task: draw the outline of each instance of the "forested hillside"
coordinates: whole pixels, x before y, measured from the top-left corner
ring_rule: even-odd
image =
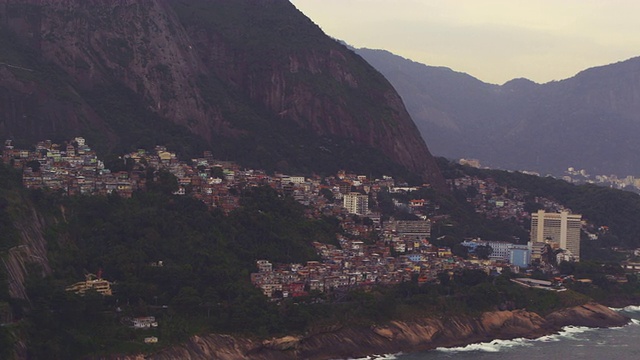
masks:
[[[605,247],[618,246],[629,248],[636,248],[640,246],[640,194],[588,184],[582,185],[576,185],[550,177],[542,177],[515,172],[496,170],[480,169],[451,163],[443,159],[439,160],[444,176],[448,178],[455,178],[466,174],[480,178],[493,178],[503,186],[516,188],[526,191],[533,197],[537,196],[551,198],[566,206],[576,213],[582,214],[584,218],[596,226],[606,226],[609,230],[603,241],[594,243]]]
[[[162,346],[178,343],[192,335],[210,333],[241,334],[258,338],[289,334],[313,333],[341,326],[366,326],[396,319],[410,319],[420,316],[476,314],[489,310],[526,308],[544,314],[560,308],[584,303],[588,298],[573,292],[557,293],[521,288],[508,280],[516,275],[506,272],[497,278],[489,277],[484,271],[469,269],[438,275],[437,281],[420,285],[417,277],[398,285],[359,288],[330,295],[311,292],[306,296],[271,303],[250,281],[250,273],[256,271],[255,260],[268,259],[276,264],[297,263],[319,259],[310,242],[334,243],[341,230],[337,219],[329,217],[313,219],[305,216],[306,207],[268,187],[240,189],[242,207],[226,215],[189,197],[171,195],[177,184],[172,176],[158,176],[145,192],[136,192],[130,200],[116,196],[82,196],[64,197],[52,191],[22,189],[16,171],[0,165],[3,206],[3,251],[22,247],[16,225],[27,209],[37,212],[46,223],[43,232],[46,240],[47,260],[27,255],[26,298],[13,297],[6,291],[9,279],[3,268],[0,311],[8,325],[0,328],[0,342],[10,344],[20,338],[25,356],[36,359],[70,359],[99,354],[148,352],[158,348],[143,343],[144,336],[155,335],[162,339]],[[607,209],[617,214],[614,208],[587,205],[601,197],[611,197],[611,206],[637,212],[637,195],[589,187],[577,187],[553,180],[462,167],[442,161],[443,171],[449,178],[467,174],[480,177],[493,177],[506,186],[521,186],[536,194],[556,197],[593,216],[591,221],[612,220],[604,217]],[[515,223],[489,220],[475,212],[455,190],[451,196],[429,191],[405,195],[432,198],[449,217],[450,228],[434,229],[434,243],[450,246],[468,236],[513,237],[516,227]],[[605,276],[619,273],[619,266],[600,266],[587,263],[583,266],[565,270],[600,278],[598,285],[575,289],[606,300],[612,295],[625,299],[637,293],[637,282],[620,285],[610,285]],[[103,296],[92,290],[81,295],[65,290],[69,285],[83,280],[86,274],[97,274],[112,283],[113,296]],[[128,318],[153,315],[161,325],[156,329],[140,332],[127,325]],[[627,244],[633,244],[626,235],[632,225],[628,220],[611,224],[611,234]],[[392,199],[382,195],[375,206],[385,208]]]

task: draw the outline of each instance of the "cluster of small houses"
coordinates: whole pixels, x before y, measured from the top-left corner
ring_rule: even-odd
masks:
[[[66,291],[73,292],[80,295],[84,295],[88,291],[94,291],[104,296],[109,296],[113,295],[111,287],[112,283],[101,276],[101,271],[97,275],[91,274],[87,274],[85,277],[85,281],[78,282],[66,287]],[[124,318],[122,320],[123,324],[135,329],[154,329],[158,327],[158,323],[154,316],[146,316],[148,317]],[[144,338],[144,343],[149,344],[154,344],[158,342],[158,338],[154,336],[149,336]]]
[[[523,190],[501,186],[493,179],[489,178],[485,179],[481,179],[469,176],[465,176],[459,178],[448,180],[449,184],[452,188],[466,191],[468,194],[467,200],[472,204],[478,213],[481,213],[488,218],[499,219],[503,220],[512,219],[522,224],[529,222],[532,219],[530,213],[525,209],[526,199],[529,194]],[[566,209],[562,205],[550,199],[542,197],[536,197],[532,200],[548,211],[555,212],[559,212]],[[475,189],[471,192],[467,191],[468,189]]]
[[[344,198],[355,192],[362,194],[374,193],[385,187],[401,191],[404,187],[395,187],[395,182],[393,178],[385,176],[381,179],[372,180],[362,175],[348,174],[343,171],[334,176],[322,178],[318,176],[308,178],[281,174],[269,175],[261,170],[243,169],[236,163],[215,159],[210,151],[205,151],[202,157],[192,159],[188,162],[180,161],[175,153],[168,151],[164,146],[157,146],[151,151],[140,149],[121,157],[122,166],[128,170],[113,172],[107,168],[81,136],[62,144],[56,144],[49,140],[39,142],[33,150],[16,149],[11,140],[5,141],[2,157],[4,163],[23,170],[23,184],[27,189],[47,188],[68,195],[105,195],[116,193],[123,197],[130,198],[135,190],[146,190],[149,169],[168,171],[176,177],[178,185],[175,195],[187,195],[199,199],[212,208],[219,208],[226,212],[239,208],[239,195],[232,189],[265,185],[270,186],[291,196],[301,203],[331,213],[341,214]],[[321,189],[328,189],[338,203],[329,202],[326,197],[319,194]]]
[[[122,172],[112,173],[97,156],[95,152],[86,143],[85,138],[77,137],[63,145],[53,143],[49,140],[39,142],[33,150],[15,149],[11,140],[5,141],[2,157],[4,163],[23,170],[23,185],[28,188],[45,188],[63,191],[66,195],[90,194],[100,194],[105,195],[115,192],[124,197],[130,197],[134,191],[144,185],[144,174],[132,174],[138,176],[132,178],[128,172]]]
[[[603,186],[619,189],[631,189],[637,192],[640,188],[640,179],[631,175],[628,175],[624,177],[619,177],[613,174],[609,175],[589,175],[585,169],[576,169],[570,166],[565,172],[562,179],[570,183],[578,184],[582,184],[586,183],[591,184],[596,184]]]
[[[127,171],[111,172],[89,147],[84,138],[78,137],[61,145],[46,141],[39,142],[33,151],[15,149],[7,139],[2,155],[4,163],[23,169],[23,185],[28,188],[48,188],[68,194],[118,194],[124,197],[132,197],[133,191],[145,189],[149,168],[166,170],[178,179],[177,195],[193,196],[213,208],[219,208],[228,213],[239,206],[238,189],[266,185],[291,196],[308,207],[306,216],[315,217],[329,215],[339,217],[344,236],[338,236],[339,246],[316,242],[312,243],[323,260],[297,264],[273,264],[267,260],[257,260],[258,272],[251,274],[251,282],[272,299],[303,296],[313,292],[327,293],[344,291],[350,288],[399,283],[416,277],[420,283],[436,281],[438,273],[447,272],[451,274],[461,269],[480,269],[490,273],[498,273],[507,268],[516,273],[529,265],[536,252],[529,245],[471,240],[462,243],[472,254],[477,246],[489,246],[493,249],[488,260],[467,260],[454,256],[449,248],[435,247],[430,242],[432,221],[446,220],[448,214],[438,213],[438,207],[426,199],[413,199],[405,204],[393,199],[396,206],[404,207],[420,220],[391,220],[382,224],[381,214],[369,210],[369,199],[384,188],[391,193],[407,193],[421,189],[399,184],[390,176],[375,179],[342,171],[330,177],[308,177],[279,174],[270,175],[260,170],[242,169],[235,163],[216,160],[210,152],[184,163],[174,153],[159,145],[153,151],[139,150],[125,155],[120,158]],[[529,221],[532,216],[524,209],[526,192],[500,187],[494,180],[464,177],[450,180],[450,187],[465,190],[471,188],[468,199],[478,211],[490,218],[513,219],[522,222]],[[110,282],[94,277],[70,286],[66,290],[78,293],[93,289],[104,295],[111,295]],[[131,327],[140,329],[157,327],[154,317],[132,319]],[[561,205],[545,198],[535,198],[545,209],[564,210]],[[158,338],[148,337],[144,342],[155,343]],[[356,221],[367,217],[370,222]]]
[[[46,188],[62,191],[66,194],[106,194],[115,193],[129,198],[135,190],[145,190],[148,168],[162,169],[174,175],[178,181],[178,188],[175,194],[193,196],[211,207],[217,207],[227,212],[234,210],[239,206],[238,192],[234,188],[268,185],[293,197],[302,204],[309,206],[308,216],[315,217],[326,215],[338,216],[346,238],[340,238],[341,249],[322,244],[315,244],[324,261],[318,263],[311,262],[305,265],[290,265],[271,271],[261,271],[252,275],[252,281],[267,295],[301,294],[310,291],[330,291],[347,287],[395,283],[408,280],[417,273],[421,282],[434,280],[437,272],[478,265],[468,264],[452,256],[450,249],[433,247],[429,242],[432,219],[446,218],[447,214],[435,214],[428,199],[412,199],[406,205],[394,199],[395,205],[405,207],[420,219],[411,221],[392,221],[382,224],[381,214],[369,211],[369,199],[385,187],[391,193],[407,193],[421,188],[395,184],[393,177],[385,176],[378,180],[342,171],[335,175],[323,178],[319,177],[290,176],[281,174],[269,175],[260,170],[242,169],[235,163],[216,160],[210,151],[188,162],[180,161],[176,154],[159,145],[152,151],[140,150],[121,156],[122,164],[128,171],[111,172],[89,147],[84,138],[78,137],[62,144],[41,140],[32,151],[14,148],[10,140],[5,142],[3,161],[23,170],[23,185],[28,188]],[[475,186],[478,190],[474,205],[488,216],[511,217],[525,217],[521,194],[514,190],[497,193],[496,183],[470,178],[455,179],[452,186],[463,187]],[[485,243],[493,248],[492,258],[518,268],[526,265],[528,258],[522,246],[505,243]],[[366,245],[360,240],[373,234],[382,235],[374,245]],[[354,214],[372,220],[367,224],[356,220],[348,214]],[[472,249],[480,243],[476,241],[462,244]],[[329,200],[325,194],[328,190],[331,195]]]
[[[472,253],[474,247],[481,245],[493,246],[497,250],[490,255],[490,260],[471,259],[467,260],[454,256],[449,248],[437,247],[430,244],[427,236],[416,236],[398,232],[392,228],[398,227],[399,221],[394,221],[383,230],[383,239],[371,245],[367,245],[363,242],[340,237],[340,247],[328,244],[314,242],[314,246],[323,261],[309,261],[305,264],[281,264],[276,266],[267,260],[259,260],[255,263],[259,271],[251,274],[251,280],[254,285],[261,289],[264,295],[272,299],[305,296],[313,292],[326,293],[333,293],[355,288],[366,288],[374,285],[395,284],[410,280],[415,276],[420,284],[438,281],[438,273],[445,272],[450,274],[463,269],[479,269],[490,273],[501,273],[506,267],[516,273],[528,265],[530,252],[527,246],[500,242],[485,242],[476,240],[463,243]],[[414,238],[406,241],[406,236]],[[409,242],[411,247],[405,247]]]
[[[123,324],[137,330],[142,330],[157,329],[159,325],[156,320],[155,316],[144,316],[146,317],[124,318],[121,320]],[[144,343],[149,344],[154,344],[158,343],[158,338],[155,336],[148,336],[144,338]]]

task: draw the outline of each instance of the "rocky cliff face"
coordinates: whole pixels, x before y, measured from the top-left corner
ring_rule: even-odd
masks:
[[[628,323],[628,319],[601,305],[592,303],[552,313],[545,318],[524,310],[488,312],[477,318],[465,317],[457,317],[444,319],[419,319],[410,322],[394,321],[387,324],[365,328],[347,327],[329,330],[301,337],[287,337],[263,341],[254,341],[219,335],[213,335],[191,338],[187,343],[146,357],[150,359],[162,360],[167,359],[222,359],[226,360],[247,359],[322,359],[362,357],[374,354],[421,351],[441,347],[459,346],[471,343],[499,339],[508,339],[522,337],[533,338],[558,331],[562,326],[573,325],[598,327],[621,326]],[[137,357],[122,357],[121,359],[133,359]]]
[[[29,300],[25,288],[25,280],[29,272],[28,265],[37,265],[36,270],[41,272],[42,276],[51,274],[51,268],[47,257],[46,242],[44,238],[44,232],[45,222],[41,215],[33,208],[30,207],[25,210],[26,214],[15,225],[17,231],[20,238],[19,245],[8,250],[8,255],[2,259],[10,280],[8,283],[10,297],[18,299]]]
[[[205,103],[194,84],[199,75],[207,72],[190,43],[189,38],[168,5],[161,1],[44,1],[40,0],[24,1],[6,0],[1,3],[0,12],[5,26],[39,55],[70,77],[70,82],[81,93],[115,82],[120,83],[138,94],[147,101],[148,108],[167,118],[189,128],[193,132],[207,136],[211,134],[213,124],[219,122],[219,118]]]
[[[270,152],[288,162],[286,150],[279,150],[283,142],[310,144],[306,136],[282,135],[288,132],[344,141],[361,147],[378,149],[390,159],[438,186],[442,185],[442,180],[431,156],[397,93],[382,76],[353,52],[329,38],[287,0],[106,1],[0,0],[0,24],[5,38],[0,44],[5,55],[0,57],[0,69],[4,74],[0,83],[0,113],[5,116],[0,125],[0,136],[25,138],[84,135],[91,141],[100,142],[106,133],[109,148],[120,142],[128,143],[159,131],[168,136],[176,132],[165,123],[170,122],[221,151],[231,149]],[[322,147],[305,151],[311,154],[318,153]],[[136,123],[143,124],[146,129],[136,129]]]

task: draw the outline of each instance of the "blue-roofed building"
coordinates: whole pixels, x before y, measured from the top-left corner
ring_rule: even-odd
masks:
[[[510,264],[518,266],[524,268],[528,267],[531,261],[531,252],[528,247],[529,246],[523,245],[512,245],[510,252]]]

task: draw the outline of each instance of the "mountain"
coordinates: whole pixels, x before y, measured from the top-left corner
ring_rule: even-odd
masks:
[[[588,69],[569,79],[540,84],[524,79],[514,79],[500,86],[485,83],[469,75],[446,68],[420,64],[382,50],[358,49],[358,53],[386,76],[403,98],[408,109],[435,154],[453,158],[477,158],[485,165],[509,169],[523,169],[560,174],[570,166],[587,170],[593,174],[636,174],[640,172],[640,144],[636,140],[640,130],[640,57],[614,64]]]
[[[444,183],[434,161],[398,95],[384,77],[352,51],[328,37],[287,0],[161,0],[157,1],[39,0],[0,0],[0,137],[13,138],[16,143],[29,144],[41,139],[64,140],[81,134],[101,152],[108,153],[162,144],[189,155],[212,148],[215,156],[239,161],[245,165],[283,171],[327,172],[342,168],[375,173],[414,173],[438,187]]]

